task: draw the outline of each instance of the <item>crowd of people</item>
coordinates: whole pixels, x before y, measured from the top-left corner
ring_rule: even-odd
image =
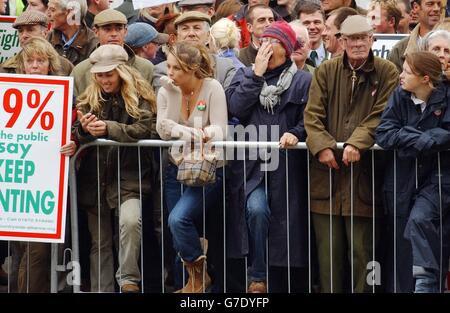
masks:
[[[184,293],[219,292],[308,292],[310,279],[315,292],[372,292],[374,287],[381,292],[442,292],[450,255],[450,130],[450,32],[444,4],[439,0],[372,0],[366,10],[357,6],[355,0],[247,0],[187,0],[134,10],[130,0],[111,10],[109,0],[10,0],[0,11],[18,16],[13,25],[18,34],[21,51],[0,66],[1,73],[73,76],[74,84],[71,142],[60,149],[63,156],[73,156],[82,145],[101,138],[128,143],[148,138],[185,142],[167,150],[130,146],[87,147],[77,158],[77,189],[82,277],[82,290],[96,292],[160,292],[162,280],[166,289]],[[0,242],[1,262],[10,254],[17,277],[0,269],[0,284],[12,279],[13,292],[50,292],[50,244],[41,243],[12,243]],[[200,184],[181,179],[196,169],[188,164],[191,148],[200,146],[202,159],[214,154],[213,177]],[[372,47],[377,33],[407,35],[393,46],[386,60],[374,55]],[[226,141],[274,141],[279,148],[236,149],[230,153],[208,143]],[[381,277],[367,279],[375,269],[371,264],[381,264]],[[291,148],[304,141],[309,151]],[[385,151],[369,150],[376,143]]]

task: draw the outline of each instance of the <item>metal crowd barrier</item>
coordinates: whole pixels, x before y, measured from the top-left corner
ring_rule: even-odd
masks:
[[[99,153],[99,147],[110,146],[118,146],[118,156],[121,147],[138,147],[140,164],[141,147],[150,147],[159,149],[160,217],[160,226],[161,232],[159,241],[160,245],[161,269],[161,293],[166,292],[165,285],[165,253],[164,249],[165,231],[164,225],[165,221],[163,206],[164,189],[163,182],[163,149],[171,147],[176,141],[171,142],[158,140],[142,140],[136,143],[120,143],[108,140],[100,139],[82,146],[71,159],[69,180],[70,192],[70,217],[71,249],[65,249],[63,263],[59,264],[61,258],[58,254],[58,244],[51,244],[51,292],[58,292],[58,285],[62,284],[57,272],[71,271],[69,275],[72,282],[73,292],[80,292],[80,257],[77,191],[76,166],[78,158],[83,155],[83,151],[91,147],[97,147],[97,161]],[[311,200],[310,191],[310,154],[307,152],[308,198],[308,283],[307,292],[314,292],[316,287],[314,282],[312,264],[313,258],[312,226],[310,204]],[[375,151],[383,149],[375,145],[368,153],[372,153],[372,206],[373,210],[372,229],[372,262],[369,262],[367,269],[375,270],[377,265],[376,259],[376,220],[375,203],[382,200],[375,198]],[[223,209],[223,274],[223,292],[228,292],[227,280],[226,221],[226,200],[225,167],[223,167]],[[350,202],[351,208],[350,271],[350,291],[354,292],[354,268],[353,225],[354,197],[353,192],[354,186],[353,163],[350,167],[351,177],[351,198]],[[279,142],[234,142],[226,141],[213,143],[216,147],[231,148],[262,148],[279,149]],[[332,213],[333,192],[332,179],[333,172],[329,168],[330,202],[330,257],[331,277],[330,282],[331,292],[333,292],[333,261],[332,254],[333,250],[332,237],[333,232]],[[394,170],[394,230],[393,247],[394,264],[393,275],[394,287],[393,292],[397,292],[396,282],[397,270],[396,206],[396,170]],[[286,213],[287,219],[287,267],[286,271],[287,277],[287,292],[291,293],[291,275],[290,252],[294,248],[290,246],[290,239],[289,218],[290,214],[289,201],[287,201]],[[144,292],[143,243],[146,239],[142,235],[144,227],[153,227],[154,225],[145,225],[141,223],[141,292]],[[440,273],[444,273],[448,270],[442,268],[442,249],[443,245],[442,228],[442,205],[440,211],[441,223],[440,246],[441,250],[440,261]],[[288,160],[289,149],[296,149],[307,150],[306,144],[302,142],[286,150],[286,161]],[[266,272],[269,273],[268,250],[268,242],[266,239]],[[288,162],[286,163],[286,186],[289,186],[289,175],[296,175],[288,171]],[[372,293],[376,292],[375,280],[380,278],[372,275]],[[205,232],[205,201],[203,201],[203,235]],[[247,270],[248,260],[245,256],[245,286],[247,286]],[[65,260],[67,252],[71,254],[69,266]],[[118,187],[120,191],[120,166],[118,166]],[[265,187],[266,197],[268,193],[267,176],[266,172]],[[142,192],[140,196],[141,221],[142,223]],[[270,292],[271,279],[268,275],[267,286]],[[440,281],[440,290],[444,292],[445,286]],[[343,149],[343,143],[338,143],[338,149]],[[9,280],[7,292],[12,291]],[[394,166],[396,165],[395,152],[386,152],[394,154]],[[286,199],[289,199],[289,187],[287,190]],[[245,149],[244,154],[244,176],[245,174]],[[139,176],[141,176],[141,169],[139,163]],[[99,292],[102,290],[91,290],[91,292]],[[99,195],[98,200],[99,205],[101,200]],[[438,189],[441,197],[441,188]],[[10,252],[9,242],[7,248]],[[100,214],[98,214],[99,220],[100,225]],[[120,157],[117,162],[120,164]]]

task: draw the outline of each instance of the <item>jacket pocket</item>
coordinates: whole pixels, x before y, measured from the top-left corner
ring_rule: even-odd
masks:
[[[373,203],[373,197],[372,186],[375,182],[373,181],[371,171],[366,168],[360,170],[357,177],[356,183],[357,184],[353,187],[357,189],[357,193],[360,200],[364,203],[368,205],[372,205]]]
[[[318,160],[313,157],[312,156],[310,164],[310,189],[311,199],[316,200],[328,200],[330,197],[330,172],[329,168],[325,165],[321,164]]]

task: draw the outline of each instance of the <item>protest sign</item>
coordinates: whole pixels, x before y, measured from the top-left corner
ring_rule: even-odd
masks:
[[[17,30],[12,27],[12,25],[17,17],[11,16],[0,16],[0,63],[4,62],[9,58],[13,56],[18,53],[21,49],[19,44],[19,40]]]
[[[383,59],[387,59],[387,55],[388,57],[390,51],[396,43],[405,37],[409,35],[405,34],[374,34],[374,38],[376,39],[373,44],[372,48],[374,55],[383,58]]]
[[[0,74],[0,215],[0,240],[34,241],[41,242],[63,242],[65,225],[69,158],[64,156],[60,152],[60,148],[70,140],[70,135],[72,108],[73,78],[67,77],[28,75]]]
[[[141,9],[141,8],[157,6],[163,4],[167,4],[177,2],[180,0],[132,0],[133,5],[134,9]]]

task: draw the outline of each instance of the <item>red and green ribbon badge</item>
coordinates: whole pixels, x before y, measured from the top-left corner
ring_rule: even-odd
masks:
[[[206,107],[206,102],[203,100],[201,100],[197,102],[197,109],[200,111],[205,111]]]

